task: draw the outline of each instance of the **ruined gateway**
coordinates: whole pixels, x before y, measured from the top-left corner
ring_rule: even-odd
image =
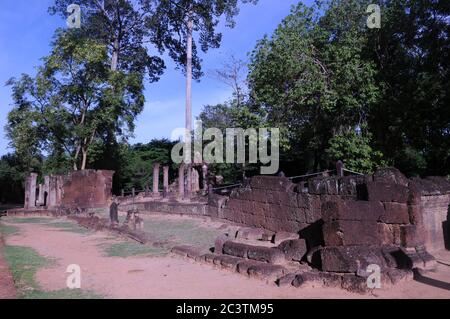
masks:
[[[220,268],[276,283],[281,286],[288,285],[299,287],[309,284],[338,287],[357,292],[367,292],[370,288],[367,283],[374,265],[381,270],[381,282],[386,285],[394,285],[400,281],[413,279],[413,271],[424,272],[434,269],[436,262],[432,253],[448,248],[449,226],[450,182],[444,177],[413,178],[408,179],[396,169],[391,168],[378,171],[374,175],[356,176],[323,176],[296,183],[285,177],[267,176],[257,176],[248,180],[240,188],[234,189],[229,196],[218,195],[211,191],[206,195],[198,195],[195,200],[188,202],[176,199],[181,195],[174,191],[170,192],[167,175],[168,169],[164,169],[164,190],[161,194],[156,182],[152,193],[139,195],[136,199],[121,197],[121,210],[138,209],[140,213],[156,212],[197,215],[225,221],[237,227],[216,239],[210,254],[200,254],[196,248],[187,246],[174,247],[172,252],[199,262],[213,264]],[[108,221],[86,213],[93,209],[106,207],[111,194],[113,171],[76,171],[66,176],[46,176],[44,185],[36,185],[36,174],[32,174],[26,181],[25,209],[7,212],[11,215],[45,214],[66,215],[85,226],[100,229],[111,229],[146,244],[145,235],[127,225],[111,226]],[[154,171],[156,181],[159,177],[159,164]],[[183,191],[183,185],[173,188]]]

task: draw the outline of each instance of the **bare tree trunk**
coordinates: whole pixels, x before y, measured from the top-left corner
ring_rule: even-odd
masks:
[[[187,27],[187,50],[186,73],[186,134],[186,138],[185,143],[189,141],[189,146],[191,143],[192,119],[192,61],[193,39],[193,27],[192,12],[190,12],[188,16]],[[190,163],[187,167],[187,197],[190,198],[192,190],[192,166]],[[192,146],[189,151],[191,153]]]
[[[119,53],[119,41],[117,38],[114,40],[113,49],[111,63],[111,71],[116,71],[118,67]]]
[[[87,159],[87,149],[83,149],[82,152],[82,161],[81,170],[85,170],[86,169]]]

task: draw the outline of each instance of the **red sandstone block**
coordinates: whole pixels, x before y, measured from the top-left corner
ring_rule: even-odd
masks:
[[[306,243],[304,239],[295,239],[293,240],[288,240],[281,242],[278,246],[279,249],[284,253],[287,260],[301,261],[306,254],[307,252],[307,248]]]
[[[379,202],[358,201],[352,200],[337,200],[333,201],[327,201],[322,203],[321,209],[322,213],[322,217],[324,221],[342,220],[353,221],[377,221],[380,215],[384,214],[384,206]]]
[[[269,263],[274,264],[284,264],[286,260],[283,252],[277,248],[260,246],[254,246],[248,245],[247,249],[247,253],[248,259],[256,260],[256,261]]]
[[[326,247],[321,250],[322,268],[323,271],[342,273],[355,273],[359,270],[366,270],[369,265],[374,264],[379,265],[383,270],[386,266],[386,263],[380,248],[379,247],[357,246],[346,246],[342,247]]]
[[[385,208],[384,212],[380,217],[380,221],[384,223],[393,224],[408,224],[410,221],[408,209],[408,205],[404,203],[385,202],[387,203],[384,203],[384,208]]]
[[[378,223],[377,228],[378,226],[378,243],[381,245],[399,245],[401,244],[400,237],[400,225],[390,224]]]
[[[402,225],[404,226],[400,226],[401,238],[401,242],[402,246],[407,247],[414,247],[418,246],[422,244],[420,235],[418,234],[416,225]]]
[[[261,189],[275,191],[285,191],[293,189],[295,185],[286,177],[270,176],[256,176],[250,179],[250,185],[252,189]]]
[[[223,248],[223,253],[227,255],[244,258],[247,258],[248,254],[248,245],[231,241],[228,241],[224,243]]]
[[[379,242],[377,222],[361,221],[333,221],[331,222],[326,222],[323,226],[323,232],[325,244],[328,246],[336,246],[359,245],[370,245]]]
[[[367,182],[367,190],[368,200],[371,201],[392,202],[407,203],[409,198],[408,187],[397,184],[378,182]]]
[[[270,282],[274,282],[278,280],[280,278],[284,276],[287,271],[284,267],[278,265],[274,265],[265,263],[260,263],[252,265],[248,268],[247,272],[249,276],[255,278],[268,281]]]

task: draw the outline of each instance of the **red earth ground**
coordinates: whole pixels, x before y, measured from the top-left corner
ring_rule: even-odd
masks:
[[[388,289],[381,289],[367,295],[354,294],[337,288],[309,287],[298,288],[290,287],[282,288],[237,274],[217,269],[209,265],[195,263],[172,255],[160,257],[107,257],[100,246],[103,243],[111,243],[111,235],[99,232],[86,235],[79,234],[38,224],[13,224],[20,229],[19,234],[6,237],[6,245],[24,246],[32,248],[42,255],[56,260],[56,264],[49,268],[40,269],[36,275],[37,282],[45,291],[53,291],[66,288],[67,266],[73,264],[81,265],[82,274],[82,289],[91,291],[106,298],[143,298],[206,299],[223,298],[236,299],[245,298],[266,299],[293,298],[450,298],[450,252],[445,252],[437,256],[440,261],[436,272],[425,274],[421,280],[404,282]]]

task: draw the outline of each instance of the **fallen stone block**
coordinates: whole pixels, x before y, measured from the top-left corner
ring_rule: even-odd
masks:
[[[279,287],[283,287],[292,286],[293,282],[296,278],[297,275],[292,273],[290,274],[284,275],[284,276],[278,279],[276,283]]]
[[[226,242],[230,240],[230,238],[227,234],[223,234],[223,235],[218,236],[215,241],[215,244],[214,253],[218,254],[222,254],[223,252],[223,247],[225,243]]]
[[[237,267],[237,265],[242,259],[235,257],[224,255],[220,255],[215,257],[213,263],[218,266],[220,266],[224,269],[236,271]]]
[[[253,266],[257,265],[259,262],[252,260],[245,260],[238,263],[237,268],[238,273],[248,275],[248,269]]]
[[[241,228],[237,233],[236,238],[250,240],[262,240],[265,233],[265,231],[264,229],[256,228]]]
[[[386,263],[383,255],[379,247],[353,246],[345,246],[343,247],[326,247],[321,250],[322,270],[327,272],[346,273],[355,273],[359,270],[366,270],[369,265],[376,264],[382,269],[386,268]]]
[[[283,267],[279,265],[275,265],[264,263],[259,263],[249,267],[247,271],[250,277],[268,281],[271,282],[276,282],[277,279],[281,277],[286,273],[286,269]]]
[[[341,281],[342,277],[341,275],[324,272],[314,271],[308,271],[297,275],[295,279],[292,284],[295,287],[301,287],[307,285],[314,287],[317,285],[324,287],[341,287]]]
[[[235,256],[236,257],[247,258],[248,252],[248,245],[231,241],[228,241],[223,244],[223,253],[227,255]]]
[[[171,251],[173,253],[182,256],[182,257],[186,257],[194,259],[200,256],[201,254],[201,249],[191,246],[184,245],[182,246],[177,246],[172,248]]]
[[[278,245],[278,249],[280,249],[285,255],[286,260],[301,261],[306,254],[307,252],[307,248],[306,243],[304,239],[297,239],[293,240],[290,240],[284,241]]]
[[[413,272],[411,270],[395,269],[390,269],[392,270],[388,270],[387,275],[390,280],[392,284],[397,284],[401,282],[408,281],[412,280],[414,276]]]
[[[277,246],[278,245],[287,240],[292,240],[299,239],[299,234],[295,233],[286,232],[280,231],[282,232],[277,232],[274,237],[274,242]]]
[[[256,246],[252,246],[248,245],[247,252],[247,258],[250,259],[262,262],[274,264],[283,264],[286,262],[285,255],[282,251],[277,248],[272,247]]]
[[[217,255],[209,253],[207,254],[205,254],[201,256],[201,259],[205,261],[206,263],[213,264],[215,259],[217,256]]]

